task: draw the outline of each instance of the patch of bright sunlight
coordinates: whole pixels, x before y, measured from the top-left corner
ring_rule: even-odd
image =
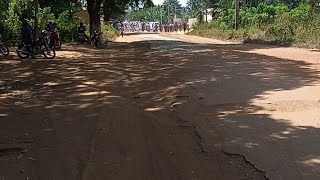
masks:
[[[203,80],[199,80],[189,81],[184,84],[191,85],[189,84],[203,83],[207,82],[207,80],[205,79],[201,79]]]
[[[159,111],[163,109],[163,107],[154,107],[152,108],[146,108],[145,111],[152,112]]]
[[[245,143],[245,147],[252,148],[253,148],[259,145],[260,144],[250,142],[246,142],[248,143]]]
[[[26,73],[19,74],[18,77],[28,77],[34,74],[33,72],[24,72]]]
[[[43,84],[49,86],[54,86],[59,85],[59,83],[53,82],[48,82],[46,83]]]
[[[79,93],[79,95],[84,96],[100,95],[103,94],[109,94],[112,92],[104,91],[96,91],[92,92],[89,92]]]
[[[318,165],[316,166],[320,165],[320,157],[318,158],[312,158],[304,161],[305,164],[312,165]]]
[[[3,99],[7,99],[7,96],[0,96],[0,100]]]
[[[79,107],[80,109],[87,108],[93,104],[91,103],[87,103],[79,105]]]
[[[85,85],[78,85],[75,87],[80,88],[85,88],[89,86]]]
[[[87,82],[83,82],[83,84],[88,85],[94,85],[98,83],[91,81],[85,81]]]
[[[58,51],[57,54],[59,57],[64,58],[78,58],[83,56],[83,54],[78,52],[72,51]]]
[[[193,50],[192,53],[196,53],[207,52],[213,52],[216,50],[207,49],[204,49],[200,50]]]
[[[279,139],[288,139],[288,137],[283,137],[285,136],[280,135],[277,133],[273,133],[269,136],[271,137]]]
[[[0,112],[0,117],[7,117],[9,115],[7,114],[1,114]]]

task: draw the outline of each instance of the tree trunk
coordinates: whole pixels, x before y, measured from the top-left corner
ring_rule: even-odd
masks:
[[[35,10],[34,26],[34,39],[37,40],[38,38],[38,33],[39,35],[38,28],[39,24],[38,22],[39,6],[39,0],[35,0],[34,2]]]
[[[104,13],[104,19],[105,23],[108,23],[110,19],[110,15],[108,13]]]
[[[101,5],[103,0],[87,0],[87,9],[89,14],[90,20],[90,34],[91,36],[94,32],[95,31],[99,31],[99,33],[101,28],[100,15],[100,11]]]
[[[240,13],[239,0],[235,0],[235,29],[238,30],[240,22]]]

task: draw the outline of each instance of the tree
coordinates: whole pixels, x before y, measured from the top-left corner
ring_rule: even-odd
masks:
[[[47,7],[51,7],[53,13],[57,16],[63,12],[66,11],[71,11],[80,10],[82,6],[83,1],[79,0],[40,0],[40,7],[42,8]]]
[[[182,17],[184,9],[180,3],[179,0],[166,0],[163,2],[164,10],[164,11],[168,13],[168,11],[170,15],[169,20],[170,18],[170,22],[174,17],[176,14],[178,17]],[[168,3],[169,1],[169,5]],[[168,9],[169,7],[169,10]]]
[[[91,34],[94,30],[100,30],[101,25],[100,20],[101,10],[105,16],[105,20],[107,20],[114,14],[118,14],[126,12],[124,10],[131,6],[131,7],[138,6],[148,6],[153,5],[152,0],[113,0],[115,1],[109,0],[87,0],[87,8],[90,18],[90,30]]]
[[[213,8],[213,10],[212,12],[214,13],[218,10],[216,9],[222,8],[222,10],[224,6],[227,6],[229,8],[232,6],[233,2],[234,1],[228,0],[188,0],[187,2],[186,11],[187,9],[187,14],[191,16],[191,17],[195,17],[199,16],[200,11],[205,11],[205,9],[212,8]],[[213,14],[212,14],[213,16],[215,15]]]
[[[87,0],[87,9],[89,14],[90,20],[90,32],[91,34],[96,30],[100,31],[101,27],[100,19],[101,15],[101,7],[104,0]]]
[[[119,0],[104,0],[103,4],[103,8],[104,21],[107,22],[112,18],[114,18],[121,15],[126,13],[125,10],[128,6],[128,2],[127,1]]]
[[[158,6],[147,7],[136,9],[134,9],[130,10],[127,14],[128,19],[134,21],[142,21],[146,20],[151,21],[159,21],[159,22],[167,17],[167,11],[164,10],[164,6],[162,6],[158,5]]]

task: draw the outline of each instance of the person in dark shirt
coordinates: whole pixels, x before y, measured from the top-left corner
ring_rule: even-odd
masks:
[[[53,31],[54,27],[53,26],[53,22],[50,20],[49,20],[45,28],[47,31]]]
[[[23,43],[26,44],[27,50],[29,52],[30,52],[30,48],[32,44],[33,36],[33,30],[31,25],[29,25],[29,23],[25,20],[24,19],[22,23],[21,34]]]
[[[32,43],[33,35],[32,37],[33,30],[31,26],[25,19],[22,23],[21,33],[22,37],[22,41],[27,44],[31,44]]]
[[[79,27],[78,28],[78,34],[83,34],[84,35],[87,40],[88,38],[88,37],[85,32],[86,30],[86,28],[82,22],[81,22]]]

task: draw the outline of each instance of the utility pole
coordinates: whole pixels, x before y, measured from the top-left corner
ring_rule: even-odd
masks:
[[[168,16],[167,18],[169,19],[167,19],[168,23],[172,23],[170,21],[170,5],[169,1],[171,0],[167,0],[167,8],[168,14],[167,12]]]
[[[161,21],[160,19],[161,26],[163,24],[162,13],[162,5],[160,5],[160,17]]]
[[[37,40],[38,38],[38,21],[39,7],[39,0],[34,0],[35,9],[35,13],[34,26],[34,39]]]
[[[176,12],[177,8],[176,10],[176,4],[175,7],[175,12],[174,16],[175,20],[177,17],[175,16],[177,16]]]
[[[207,18],[208,10],[206,8],[205,13],[206,19],[205,17],[206,24],[208,22]]]
[[[235,29],[238,30],[240,22],[240,9],[239,5],[239,3],[240,5],[239,0],[235,0]]]

